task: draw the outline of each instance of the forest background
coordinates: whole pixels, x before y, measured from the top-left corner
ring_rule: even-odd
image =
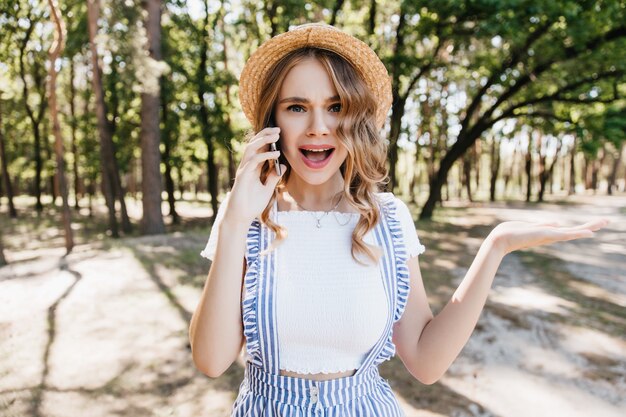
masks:
[[[387,65],[392,80],[394,101],[383,133],[389,142],[390,189],[418,205],[421,219],[430,218],[439,202],[460,199],[464,201],[520,199],[542,201],[546,194],[600,190],[609,194],[626,186],[624,163],[626,34],[624,1],[383,1],[269,2],[167,1],[62,2],[2,0],[0,11],[0,151],[2,170],[1,194],[11,217],[16,217],[15,197],[32,196],[26,205],[41,214],[45,204],[53,208],[67,193],[67,206],[93,208],[93,200],[103,195],[108,213],[108,233],[114,236],[132,231],[125,197],[142,202],[140,233],[164,233],[165,222],[178,223],[177,202],[186,198],[207,199],[215,213],[221,194],[231,186],[248,125],[237,100],[237,79],[245,59],[266,39],[304,22],[323,21],[340,27],[369,43]]]
[[[168,278],[198,290],[206,277],[206,266],[196,259],[223,195],[231,187],[249,126],[239,107],[237,80],[245,60],[264,41],[299,24],[315,21],[331,23],[363,40],[375,50],[388,68],[393,88],[393,104],[382,132],[389,144],[389,189],[408,203],[437,254],[439,239],[460,233],[482,238],[496,216],[475,210],[519,208],[539,219],[545,206],[562,213],[583,203],[623,220],[626,185],[626,2],[622,0],[584,1],[556,0],[454,0],[410,1],[386,0],[266,1],[0,0],[0,263],[3,280],[40,274],[33,263],[54,255],[56,271],[73,271],[68,253],[81,257],[98,247],[101,260],[123,247],[132,249],[132,254],[153,277],[166,269]],[[624,287],[602,287],[611,301],[609,325],[624,329]],[[38,389],[28,390],[28,406],[34,414],[44,412],[45,372]],[[155,283],[187,321],[193,308],[176,303],[167,280]],[[624,259],[611,257],[602,264],[609,276],[623,276]],[[624,366],[623,354],[617,362],[599,362],[609,381]],[[461,257],[431,270],[442,276],[465,262]],[[155,253],[167,246],[173,251],[169,263]],[[528,267],[562,263],[528,258]],[[611,241],[606,250],[620,252],[624,244]],[[547,276],[551,268],[534,270],[538,276]],[[620,295],[617,301],[608,295],[612,291]]]

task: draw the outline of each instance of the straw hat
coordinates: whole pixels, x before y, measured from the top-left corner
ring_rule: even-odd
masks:
[[[255,126],[255,111],[259,98],[261,87],[266,75],[280,59],[292,51],[304,47],[314,47],[331,51],[341,56],[350,62],[357,70],[375,97],[378,104],[376,119],[377,126],[381,129],[392,102],[391,82],[387,71],[384,65],[373,50],[366,44],[360,40],[332,26],[322,23],[310,23],[295,27],[289,31],[274,37],[265,42],[253,53],[244,66],[240,79],[239,96],[243,111],[250,122]]]

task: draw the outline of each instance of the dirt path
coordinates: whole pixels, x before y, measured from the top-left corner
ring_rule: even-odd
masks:
[[[194,369],[187,344],[187,327],[209,265],[197,256],[206,239],[208,228],[195,231],[145,238],[130,238],[80,246],[63,261],[61,249],[30,248],[28,253],[11,251],[15,263],[0,270],[0,415],[4,417],[227,416],[244,373],[239,363],[234,364],[220,379],[209,379]],[[626,339],[626,239],[626,197],[583,199],[576,204],[498,205],[445,211],[451,223],[418,224],[421,240],[428,248],[420,261],[434,312],[438,311],[458,285],[485,235],[499,221],[513,219],[538,221],[555,219],[569,224],[600,216],[610,217],[612,224],[596,237],[508,255],[499,270],[488,304],[468,345],[440,383],[424,387],[410,376],[397,357],[381,366],[381,374],[390,381],[408,417],[445,416],[531,416],[606,417],[621,416],[626,405]]]

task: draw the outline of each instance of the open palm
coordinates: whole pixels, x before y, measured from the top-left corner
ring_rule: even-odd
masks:
[[[596,231],[607,225],[609,221],[605,219],[594,220],[577,226],[570,227],[560,226],[558,222],[542,223],[536,223],[520,221],[509,221],[501,223],[492,230],[490,237],[493,238],[497,246],[502,249],[504,254],[518,250],[563,241],[592,237]]]

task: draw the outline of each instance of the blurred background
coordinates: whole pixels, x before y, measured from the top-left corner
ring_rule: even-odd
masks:
[[[188,325],[211,264],[199,255],[207,240],[216,209],[233,182],[249,126],[238,104],[238,78],[245,60],[264,41],[298,24],[321,21],[332,24],[370,44],[388,68],[395,97],[382,133],[389,143],[388,187],[411,207],[420,239],[427,248],[420,262],[433,312],[442,308],[462,279],[483,239],[498,222],[509,220],[556,220],[569,226],[604,216],[612,222],[592,239],[562,243],[506,255],[495,281],[493,291],[474,335],[444,379],[428,387],[414,380],[397,357],[381,365],[381,374],[388,379],[408,416],[621,416],[626,406],[626,150],[626,2],[622,0],[588,1],[552,0],[324,1],[0,0],[0,416],[228,416],[244,374],[241,359],[219,378],[211,379],[194,369],[188,343]]]

